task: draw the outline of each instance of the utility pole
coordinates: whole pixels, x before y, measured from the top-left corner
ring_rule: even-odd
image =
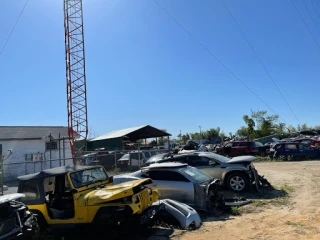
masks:
[[[182,139],[181,130],[180,131],[180,145],[182,143]]]
[[[200,144],[201,136],[201,126],[199,126],[200,130],[199,140],[199,144]]]

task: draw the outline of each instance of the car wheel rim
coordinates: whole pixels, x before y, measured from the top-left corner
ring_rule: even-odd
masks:
[[[286,156],[285,158],[285,155],[279,155],[279,159],[281,160],[285,160]]]
[[[233,190],[238,191],[239,191],[243,190],[245,186],[245,182],[243,178],[238,176],[235,176],[231,178],[230,181],[230,185]]]

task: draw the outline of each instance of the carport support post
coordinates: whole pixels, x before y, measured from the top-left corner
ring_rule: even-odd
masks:
[[[168,149],[170,152],[170,137],[168,135]]]

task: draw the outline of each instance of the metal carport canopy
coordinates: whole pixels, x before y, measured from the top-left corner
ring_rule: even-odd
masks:
[[[150,138],[167,137],[171,136],[171,134],[156,128],[149,125],[146,125],[142,126],[130,128],[120,130],[116,130],[96,138],[89,140],[92,141],[96,141],[124,137],[129,138],[129,139],[134,141],[134,140]]]

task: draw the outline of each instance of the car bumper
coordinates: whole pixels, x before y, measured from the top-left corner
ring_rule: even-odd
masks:
[[[158,205],[154,205],[147,209],[145,211],[141,213],[140,218],[140,224],[142,225],[146,223],[151,219],[157,214],[164,209],[165,205],[162,203]]]
[[[177,220],[178,220],[182,229],[186,229],[190,227],[191,227],[196,229],[200,227],[202,223],[202,221],[199,215],[196,210],[189,206],[183,203],[170,199],[165,199],[157,201],[152,205],[164,204],[165,206],[164,211],[166,212]]]

